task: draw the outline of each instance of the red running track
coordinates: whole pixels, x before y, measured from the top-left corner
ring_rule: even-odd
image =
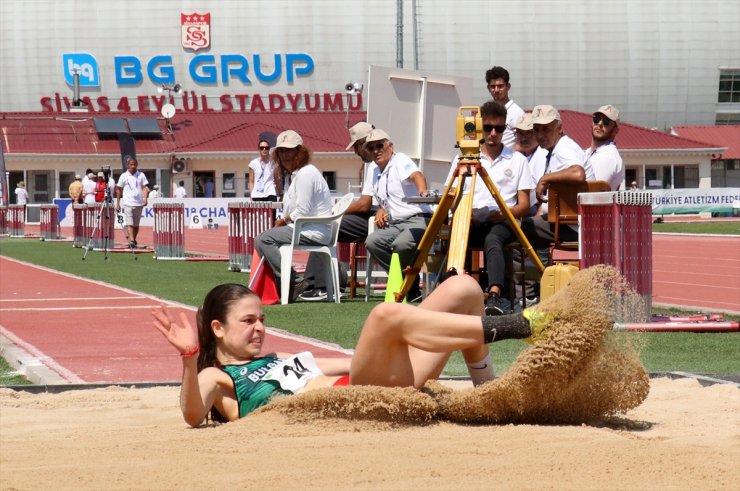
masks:
[[[151,310],[165,302],[176,317],[181,310],[195,323],[195,310],[191,307],[162,300],[152,296],[46,269],[0,256],[0,332],[5,349],[9,344],[22,349],[58,376],[56,382],[81,383],[98,383],[171,382],[180,380],[182,367],[179,356],[152,324]],[[269,329],[263,352],[297,352],[308,350],[325,357],[347,356],[347,352],[319,341],[300,338]]]

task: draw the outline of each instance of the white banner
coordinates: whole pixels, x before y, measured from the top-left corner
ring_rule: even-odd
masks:
[[[733,206],[740,207],[740,188],[710,188],[704,189],[696,188],[694,189],[654,189],[648,190],[653,196],[653,205],[652,210],[653,214],[691,214],[705,212],[733,213]]]

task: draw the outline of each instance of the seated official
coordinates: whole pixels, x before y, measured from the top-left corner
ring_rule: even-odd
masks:
[[[401,269],[411,265],[419,241],[422,237],[433,212],[430,205],[404,202],[404,198],[417,197],[427,192],[427,184],[425,178],[414,161],[404,154],[395,152],[390,136],[382,130],[375,129],[367,136],[365,145],[377,165],[373,179],[375,184],[373,192],[379,208],[375,215],[375,230],[366,240],[367,249],[386,271],[390,270],[392,254],[398,252]],[[413,285],[407,296],[409,301],[413,301],[422,296],[417,281]]]

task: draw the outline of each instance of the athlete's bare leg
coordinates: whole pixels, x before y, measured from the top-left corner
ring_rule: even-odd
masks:
[[[394,303],[383,303],[373,309],[364,325],[353,357],[350,375],[352,384],[394,386],[410,386],[421,387],[428,380],[437,376],[444,366],[451,352],[458,350],[480,350],[484,346],[481,316],[483,312],[483,293],[477,282],[467,275],[453,276],[441,284],[417,307]]]

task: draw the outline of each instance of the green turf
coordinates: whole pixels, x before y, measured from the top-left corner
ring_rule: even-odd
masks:
[[[26,239],[0,239],[0,254],[54,269],[87,277],[191,305],[196,307],[210,288],[224,282],[247,282],[247,274],[230,272],[225,262],[156,261],[148,254],[139,254],[137,261],[129,254],[113,253],[106,262],[102,252],[90,252],[86,260],[81,260],[83,251],[72,247],[69,243],[48,242]],[[683,371],[705,373],[740,373],[740,334],[650,333],[615,333],[615,338],[639,339],[642,346],[642,360],[649,371]],[[354,347],[364,320],[370,310],[381,298],[377,297],[375,302],[366,303],[360,298],[351,300],[345,299],[339,304],[301,302],[285,306],[269,306],[265,308],[268,324],[293,333],[334,343],[346,348]],[[492,345],[494,364],[498,373],[502,373],[527,345],[520,341],[504,341]],[[455,353],[445,371],[447,375],[461,376],[467,374],[460,355]],[[739,316],[725,316],[729,320]]]
[[[11,366],[7,363],[5,359],[0,358],[0,386],[17,385],[27,385],[31,383],[25,378],[21,375],[17,374]]]
[[[710,222],[673,222],[653,223],[652,227],[653,232],[676,233],[699,234],[711,234],[734,235],[740,235],[740,221],[712,221]]]

